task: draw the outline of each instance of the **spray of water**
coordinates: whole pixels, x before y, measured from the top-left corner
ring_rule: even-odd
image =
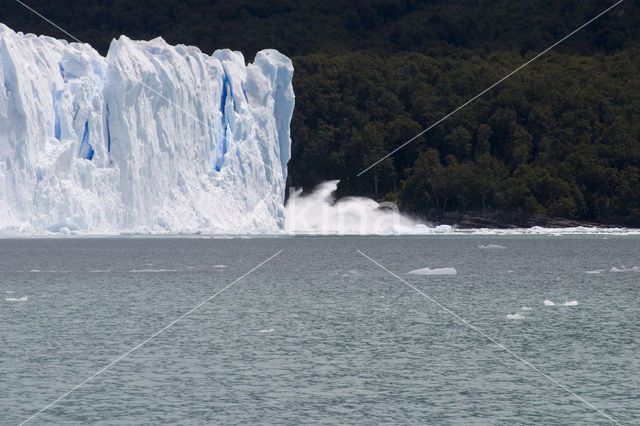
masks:
[[[451,232],[451,226],[443,225],[436,227],[427,226],[399,212],[395,204],[386,202],[380,203],[368,198],[360,197],[349,197],[336,200],[334,196],[339,180],[323,182],[308,195],[302,195],[302,190],[292,188],[286,206],[285,232],[292,234],[420,234],[439,232]]]

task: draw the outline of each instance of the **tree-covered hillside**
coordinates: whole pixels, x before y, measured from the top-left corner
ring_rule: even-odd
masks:
[[[293,58],[295,68],[294,87],[297,102],[292,125],[293,155],[290,165],[290,185],[311,188],[324,179],[342,179],[340,193],[365,195],[399,201],[402,207],[418,214],[433,216],[452,211],[498,211],[640,225],[640,0],[628,0],[552,52],[359,178],[355,174],[613,3],[609,1],[433,0],[310,1],[306,0],[225,1],[157,0],[71,1],[65,9],[56,3],[34,0],[29,5],[77,37],[105,52],[111,39],[122,33],[141,40],[161,36],[169,42],[198,45],[206,53],[225,46],[243,51],[248,61],[259,48],[276,48]],[[5,0],[0,21],[17,30],[66,38],[64,34],[16,2]]]

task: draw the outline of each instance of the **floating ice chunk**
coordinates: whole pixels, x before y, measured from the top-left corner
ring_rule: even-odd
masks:
[[[409,271],[408,274],[419,275],[456,275],[457,273],[456,269],[451,267],[441,268],[436,268],[432,269],[428,267]]]
[[[525,311],[529,311],[533,309],[530,307],[524,306],[520,308],[522,309],[520,310]]]
[[[506,315],[507,318],[512,319],[516,319],[518,320],[523,319],[526,317],[520,312],[518,312],[514,314],[510,314]]]
[[[640,267],[636,266],[630,268],[626,268],[623,264],[621,268],[615,267],[615,266],[610,268],[609,272],[640,272]]]
[[[216,264],[218,265],[214,265],[213,268],[219,268],[219,269],[223,268],[227,268],[227,266],[222,264]]]
[[[604,271],[601,269],[597,269],[599,270],[591,270],[584,272],[587,274],[599,274]]]
[[[545,306],[555,306],[555,303],[549,300],[544,300],[544,302],[543,302]]]
[[[434,233],[451,233],[453,229],[450,225],[437,225],[433,230]]]
[[[268,329],[265,329],[259,330],[259,333],[273,333],[274,331],[274,329],[272,328]]]
[[[23,296],[19,298],[15,298],[9,297],[5,299],[5,300],[9,302],[24,302],[28,300],[28,296]]]
[[[572,300],[574,301],[565,301],[563,304],[562,302],[562,306],[577,306],[579,304],[577,300]]]
[[[478,248],[481,249],[506,249],[506,247],[504,246],[499,245],[495,244],[489,244],[487,245],[478,245]]]

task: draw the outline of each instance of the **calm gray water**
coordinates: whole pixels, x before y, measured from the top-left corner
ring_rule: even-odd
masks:
[[[624,236],[431,236],[423,237],[320,237],[235,239],[141,238],[0,240],[0,424],[18,424],[277,251],[284,252],[56,404],[28,424],[297,424],[301,423],[388,424],[607,424],[606,418],[357,253],[358,248],[621,423],[640,424],[640,272],[610,272],[610,267],[640,266],[640,237]],[[418,276],[406,272],[423,267],[455,267],[456,276]],[[483,244],[499,244],[507,249],[478,249]],[[564,301],[578,301],[577,306],[560,306]],[[547,299],[557,306],[544,306]],[[519,313],[522,319],[506,317]]]

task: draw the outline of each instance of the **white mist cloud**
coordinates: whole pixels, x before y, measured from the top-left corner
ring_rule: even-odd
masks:
[[[316,187],[311,194],[302,196],[302,190],[296,190],[291,193],[286,205],[286,211],[285,232],[293,234],[424,234],[438,232],[450,232],[452,227],[445,225],[434,227],[430,227],[400,213],[394,203],[378,203],[371,199],[363,197],[348,197],[336,201],[334,196],[339,180],[324,182]]]

